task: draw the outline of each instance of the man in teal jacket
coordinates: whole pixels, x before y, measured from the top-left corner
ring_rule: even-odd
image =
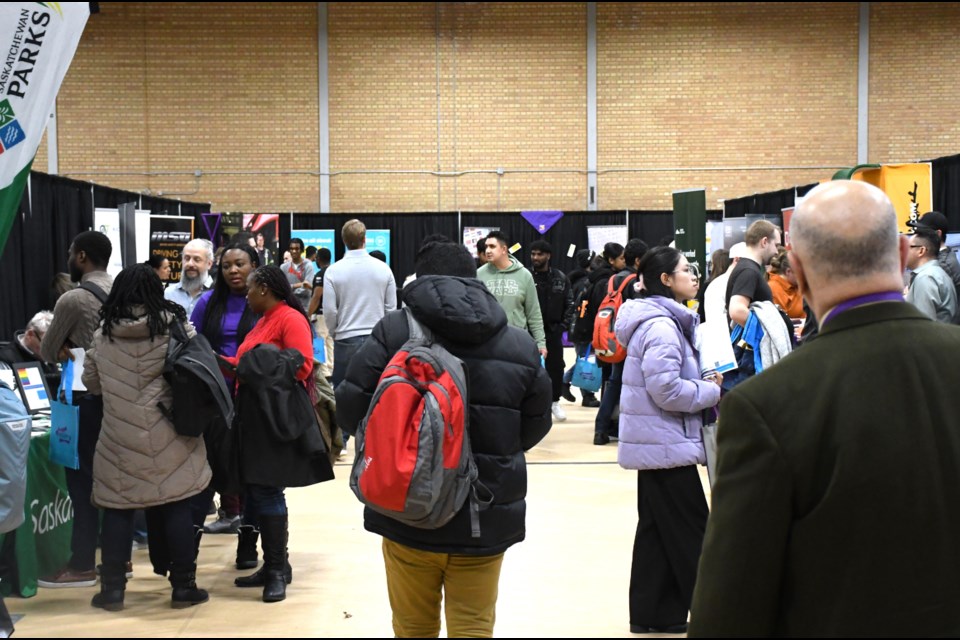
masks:
[[[960,360],[960,328],[935,322],[902,300],[902,271],[908,249],[907,238],[897,236],[897,216],[885,193],[860,181],[834,181],[819,186],[808,194],[791,219],[791,260],[802,293],[820,321],[820,335],[761,374],[742,383],[724,397],[720,409],[717,475],[692,607],[689,637],[761,636],[820,637],[936,637],[960,635],[960,458],[959,367],[942,365]]]
[[[536,342],[541,355],[545,357],[547,353],[545,332],[535,283],[531,274],[519,261],[510,254],[506,237],[501,231],[493,231],[486,238],[486,257],[488,262],[477,270],[477,277],[493,295],[504,309],[507,315],[508,324],[529,332]]]

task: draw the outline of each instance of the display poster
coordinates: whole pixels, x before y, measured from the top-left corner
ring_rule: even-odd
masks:
[[[864,181],[874,185],[883,190],[893,203],[897,216],[900,233],[910,233],[910,228],[907,224],[910,220],[915,221],[924,213],[933,209],[932,194],[932,174],[931,163],[911,163],[907,164],[893,164],[875,168],[862,169],[853,174],[852,179]]]
[[[479,241],[487,236],[493,231],[498,231],[500,227],[464,227],[462,231],[462,240],[464,245],[474,259],[478,259],[477,249],[477,245]]]
[[[378,229],[366,229],[366,249],[368,253],[378,250],[384,253],[386,257],[386,263],[388,266],[391,264],[390,260],[391,256],[390,251],[390,230]]]
[[[335,263],[335,230],[330,229],[318,230],[295,229],[291,231],[291,238],[298,238],[302,240],[305,248],[311,246],[318,248],[316,249],[326,248],[330,251],[331,259],[330,264]]]
[[[588,238],[588,248],[598,254],[602,254],[605,244],[609,242],[615,242],[624,247],[628,240],[628,228],[624,225],[613,225],[611,226],[587,226]]]
[[[253,234],[252,244],[257,251],[260,258],[261,265],[272,264],[280,264],[284,262],[283,257],[286,247],[281,251],[279,247],[279,214],[243,214],[243,230]]]
[[[156,216],[150,215],[149,253],[150,257],[161,256],[168,259],[171,267],[170,282],[180,282],[182,268],[182,254],[184,246],[193,238],[194,226],[194,221],[193,217],[175,216]]]
[[[120,216],[118,209],[96,208],[94,211],[94,229],[107,236],[111,242],[112,250],[110,260],[107,266],[107,271],[114,279],[124,267],[121,248]]]

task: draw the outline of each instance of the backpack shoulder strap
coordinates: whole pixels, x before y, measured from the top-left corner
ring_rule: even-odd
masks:
[[[623,292],[630,283],[637,278],[637,274],[631,273],[625,277],[616,290],[618,295],[622,296]],[[614,291],[614,281],[617,276],[612,276],[608,284],[608,293],[612,294]]]
[[[404,310],[407,320],[409,331],[409,336],[408,340],[414,340],[423,341],[432,344],[433,340],[432,332],[417,321],[409,307],[405,305]]]
[[[103,304],[106,302],[108,295],[102,288],[95,284],[90,282],[83,282],[79,288],[87,291],[93,295]]]

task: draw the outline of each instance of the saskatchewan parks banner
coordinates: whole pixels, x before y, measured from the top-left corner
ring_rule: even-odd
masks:
[[[38,2],[2,2],[0,6],[0,256],[5,245],[16,215],[33,160],[63,79],[74,55],[89,14],[89,2],[42,3]]]

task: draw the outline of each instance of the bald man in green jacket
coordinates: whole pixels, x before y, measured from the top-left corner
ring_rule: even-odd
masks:
[[[791,260],[802,293],[821,322],[818,337],[725,396],[720,409],[717,474],[692,608],[689,637],[761,636],[822,637],[931,637],[960,635],[960,410],[956,401],[960,383],[960,327],[935,323],[902,299],[902,271],[909,242],[897,234],[897,218],[890,200],[879,189],[860,181],[836,181],[817,186],[796,210],[791,223]]]

